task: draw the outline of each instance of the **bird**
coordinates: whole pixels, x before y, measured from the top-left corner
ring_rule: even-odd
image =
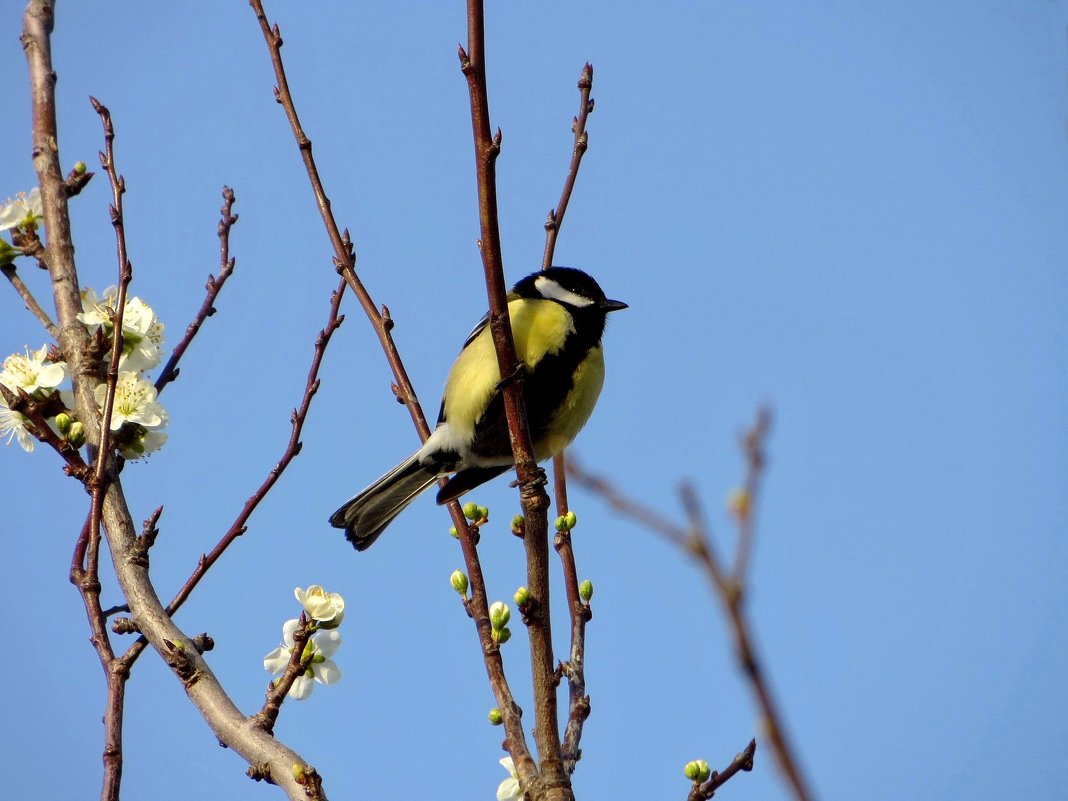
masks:
[[[435,498],[440,506],[515,467],[504,406],[501,378],[487,313],[467,338],[448,373],[435,430],[417,451],[341,506],[328,520],[332,526],[345,530],[347,538],[358,552],[368,549],[399,514],[435,481],[452,473]],[[608,299],[596,280],[578,268],[555,266],[525,276],[508,293],[508,309],[532,443],[537,461],[547,460],[565,449],[588,421],[601,391],[605,372],[601,342],[608,314],[629,307],[624,302]]]

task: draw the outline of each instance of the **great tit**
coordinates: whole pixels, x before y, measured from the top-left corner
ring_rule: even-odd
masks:
[[[455,473],[437,493],[437,504],[445,504],[514,467],[501,386],[501,378],[487,314],[467,338],[447,377],[436,428],[420,449],[339,508],[330,518],[331,526],[346,529],[346,536],[357,551],[368,549],[401,511],[441,476]],[[608,313],[628,307],[626,303],[608,299],[596,281],[580,269],[553,267],[522,278],[508,294],[508,308],[519,365],[530,433],[538,462],[557,455],[571,442],[588,420],[603,386],[604,364],[601,341]]]

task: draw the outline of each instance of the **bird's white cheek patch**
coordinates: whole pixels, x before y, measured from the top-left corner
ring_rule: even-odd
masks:
[[[583,308],[594,304],[593,300],[579,295],[566,289],[554,280],[542,276],[535,279],[535,286],[539,293],[545,298],[558,301],[576,308]]]

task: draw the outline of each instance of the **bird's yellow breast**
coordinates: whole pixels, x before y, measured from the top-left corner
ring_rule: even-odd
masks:
[[[457,435],[464,436],[473,433],[475,425],[500,381],[500,374],[490,329],[488,323],[459,355],[449,372],[444,393],[444,416]],[[533,368],[545,356],[561,349],[574,327],[572,316],[559,304],[548,300],[514,299],[509,302],[509,315],[518,359],[529,368]],[[603,378],[603,360],[601,370]]]

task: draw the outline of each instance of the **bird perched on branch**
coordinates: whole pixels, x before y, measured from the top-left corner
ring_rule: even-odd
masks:
[[[437,493],[437,504],[444,504],[514,467],[497,358],[486,315],[466,340],[447,377],[436,428],[420,449],[339,508],[329,519],[332,526],[345,529],[347,538],[360,552],[371,546],[393,519],[436,480],[449,474],[454,474]],[[530,434],[538,462],[558,455],[574,438],[590,417],[603,385],[604,363],[601,342],[608,313],[628,307],[625,303],[608,299],[596,281],[582,270],[565,267],[554,267],[528,275],[516,284],[508,295],[508,308],[519,366],[523,376],[523,391]]]

